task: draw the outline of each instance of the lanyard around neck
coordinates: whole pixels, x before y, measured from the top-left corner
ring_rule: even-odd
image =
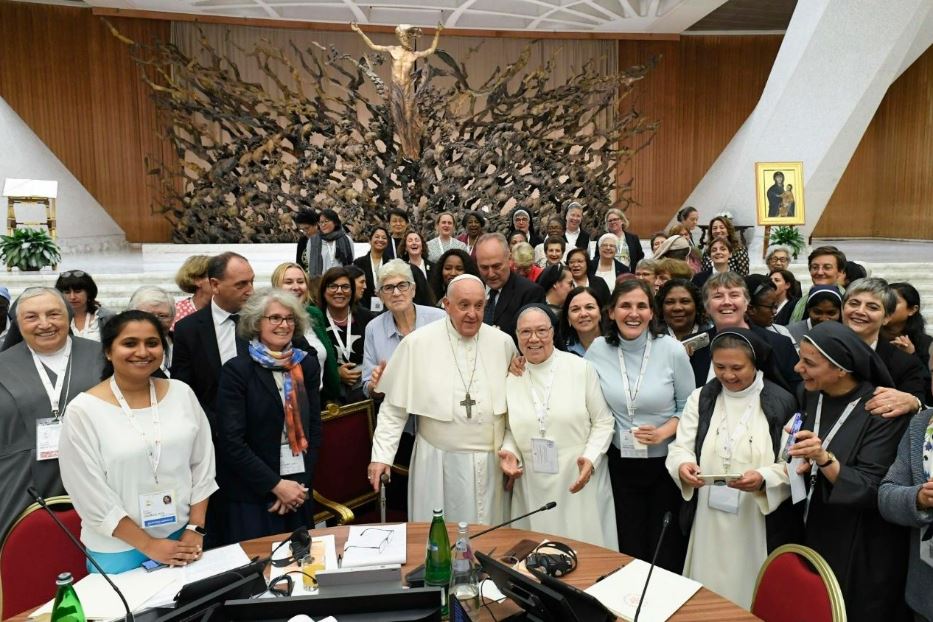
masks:
[[[723,466],[724,472],[728,473],[732,460],[734,448],[740,439],[742,434],[748,427],[749,420],[759,398],[755,395],[746,407],[745,410],[732,434],[729,436],[727,421],[728,418],[724,407],[722,417],[718,431],[718,435],[721,443],[720,453]]]
[[[328,322],[336,342],[336,346],[338,350],[344,358],[346,362],[350,362],[352,352],[349,346],[351,342],[352,316],[352,311],[348,310],[346,330],[347,337],[346,344],[340,334],[339,328],[336,324],[328,308],[326,314]]]
[[[533,405],[538,422],[540,436],[544,437],[547,426],[547,416],[552,388],[553,388],[557,365],[556,361],[552,361],[549,367],[546,380],[543,386],[544,390],[543,395],[539,393],[531,376],[530,369],[526,372],[528,377],[527,381],[532,398]]]
[[[822,441],[822,447],[827,449],[834,438],[836,434],[860,402],[861,398],[856,398],[847,405],[839,418],[832,427],[827,435]],[[815,461],[811,463],[810,478],[810,486],[807,493],[806,504],[804,515],[804,521],[806,521],[808,515],[809,507],[815,486],[819,467]],[[823,402],[823,395],[821,392],[818,399],[813,432],[815,436],[819,437],[819,433],[821,421],[821,414]]]
[[[634,387],[631,386],[628,376],[624,356],[624,351],[620,344],[618,348],[618,356],[624,391],[628,412],[632,420],[634,426],[636,410],[635,403],[643,381],[650,355],[653,340],[648,335],[642,358],[639,374]]]
[[[57,374],[55,385],[53,386],[46,369],[41,360],[38,354],[30,349],[35,366],[39,377],[50,403],[52,416],[57,420],[60,416],[61,411],[60,406],[61,394],[65,381],[66,374],[70,386],[71,364],[70,359],[72,347],[72,342],[69,338],[66,343],[64,357],[64,365]]]
[[[131,425],[143,440],[155,482],[158,483],[158,468],[161,457],[161,428],[155,384],[153,380],[149,380],[150,405],[153,423],[153,438],[151,444],[148,436],[138,424],[135,412],[130,408],[115,380],[112,376],[109,383],[112,392],[122,410],[127,417]]]

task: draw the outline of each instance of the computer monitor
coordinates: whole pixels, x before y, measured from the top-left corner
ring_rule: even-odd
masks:
[[[529,622],[577,622],[577,617],[564,596],[560,593],[525,575],[495,560],[482,552],[474,552],[483,570],[495,584],[499,590],[523,609]]]

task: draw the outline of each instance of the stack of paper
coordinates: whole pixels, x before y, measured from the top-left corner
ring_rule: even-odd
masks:
[[[124,617],[126,612],[121,600],[113,589],[101,574],[90,574],[73,585],[83,608],[87,620],[107,620]],[[121,590],[132,611],[139,610],[152,596],[172,583],[173,577],[167,574],[147,573],[142,567],[120,574],[108,575]],[[33,612],[30,616],[32,618],[51,613],[54,599]]]
[[[407,560],[407,534],[406,523],[392,525],[382,524],[374,526],[351,526],[344,547],[342,567],[347,568],[396,564],[404,565]]]
[[[618,616],[625,620],[632,622],[651,566],[647,563],[637,559],[585,590]],[[639,622],[665,622],[703,586],[699,583],[655,566],[639,617]]]
[[[171,582],[148,600],[145,604],[146,608],[169,606],[173,605],[175,597],[184,585],[248,564],[250,560],[238,543],[205,551],[200,559],[186,566],[161,568],[148,576],[160,577],[164,575],[172,578]]]

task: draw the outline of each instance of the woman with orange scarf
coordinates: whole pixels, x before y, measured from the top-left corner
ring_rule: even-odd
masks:
[[[321,439],[320,400],[319,396],[320,366],[317,358],[292,345],[295,335],[302,335],[309,324],[308,314],[291,292],[278,289],[256,291],[241,310],[237,331],[249,344],[249,351],[230,360],[222,368],[218,393],[216,442],[218,461],[218,484],[228,503],[223,531],[226,540],[231,543],[273,534],[290,532],[299,527],[313,525],[311,494],[314,471]]]

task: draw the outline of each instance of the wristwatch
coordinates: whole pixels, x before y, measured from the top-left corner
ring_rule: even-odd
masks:
[[[188,524],[185,528],[187,530],[192,531],[202,536],[206,536],[207,532],[204,527],[197,525],[192,524]]]
[[[823,468],[828,466],[835,462],[836,462],[836,456],[831,452],[827,452],[827,458],[826,462],[822,463],[823,464],[817,463],[818,468]]]

